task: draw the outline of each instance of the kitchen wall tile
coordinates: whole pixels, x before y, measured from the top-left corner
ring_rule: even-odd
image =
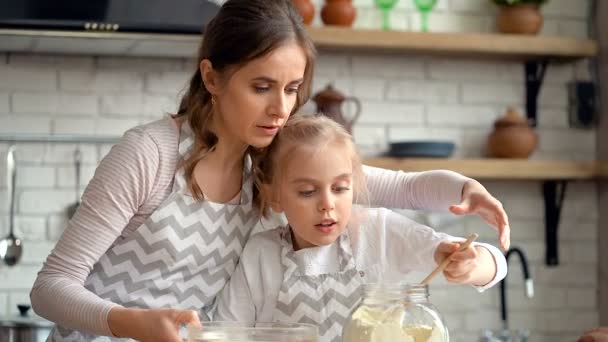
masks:
[[[94,95],[86,95],[63,93],[15,93],[12,97],[12,111],[15,113],[38,114],[55,114],[64,115],[87,116],[94,116],[99,112],[98,97]]]
[[[420,57],[402,56],[364,55],[356,55],[352,57],[352,68],[353,76],[359,78],[375,78],[380,77],[388,79],[396,78],[399,79],[420,79],[424,78],[424,59]]]
[[[567,301],[566,306],[570,308],[597,309],[598,305],[598,296],[597,291],[586,287],[582,288],[570,288],[566,290],[567,296],[566,294]]]
[[[57,213],[64,212],[68,206],[74,202],[74,195],[73,191],[63,190],[24,190],[18,198],[19,202],[19,212],[25,214],[34,214]]]
[[[429,81],[422,82],[418,81],[388,81],[388,88],[386,98],[393,101],[400,101],[427,102],[440,104],[449,103],[457,103],[459,93],[458,88],[458,84],[449,82]]]
[[[381,79],[367,79],[359,78],[352,81],[353,91],[353,95],[361,100],[375,100],[379,101],[384,99],[386,84],[385,80]]]
[[[489,1],[485,0],[449,0],[449,7],[450,11],[456,12],[475,13],[490,14],[496,11],[496,6]]]
[[[502,113],[498,112],[495,108],[488,106],[445,105],[431,105],[427,105],[427,124],[433,127],[478,127],[483,128],[492,126],[494,122]]]
[[[44,116],[24,115],[15,116],[14,114],[10,116],[0,116],[0,133],[9,134],[30,134],[28,133],[37,134],[46,134],[50,133],[50,119]]]
[[[141,92],[143,88],[143,75],[137,72],[113,71],[59,71],[59,84],[61,90],[70,91],[91,92],[126,93],[133,92],[131,93]]]
[[[187,64],[186,59],[174,58],[166,58],[146,57],[148,58],[131,57],[101,56],[96,59],[96,68],[100,70],[117,71],[125,71],[130,72],[134,71],[145,72],[153,72],[184,71],[190,68],[191,66],[194,71],[194,65]]]
[[[485,16],[469,14],[443,14],[434,11],[429,14],[428,19],[428,28],[430,32],[485,32],[489,31],[490,24],[494,20]],[[421,16],[417,13],[409,13],[410,25],[410,30],[415,31],[421,31]]]
[[[4,93],[0,92],[0,116],[8,114],[10,110],[9,93]]]
[[[37,69],[42,68],[68,70],[74,70],[91,69],[95,67],[95,57],[91,56],[77,56],[63,55],[41,54],[17,53],[11,53],[9,57],[9,62],[11,66],[23,68],[33,68]]]
[[[590,6],[588,1],[578,1],[574,2],[570,0],[551,0],[546,3],[541,9],[542,14],[550,18],[559,17],[560,19],[569,18],[586,19],[589,14],[589,6]]]
[[[0,315],[8,315],[8,293],[4,293],[0,292]]]
[[[510,106],[523,103],[524,99],[524,93],[521,84],[517,84],[513,83],[509,84],[504,84],[493,82],[468,82],[463,84],[461,88],[462,94],[462,102],[466,104],[498,104],[506,106]]]
[[[17,216],[15,219],[15,235],[19,236],[19,238],[23,240],[29,245],[30,242],[42,242],[46,241],[47,232],[46,225],[46,217],[42,216],[41,217],[35,216]],[[28,249],[32,247],[28,247]]]
[[[143,113],[143,97],[139,93],[134,95],[106,95],[101,97],[101,107],[100,111],[102,116],[141,116]]]
[[[53,91],[57,89],[57,72],[53,69],[43,69],[18,67],[10,65],[4,65],[0,64],[0,75],[3,75],[0,79],[0,90],[13,91],[29,91],[33,90],[48,91]]]
[[[361,125],[366,124],[382,124],[389,125],[394,124],[423,125],[424,123],[424,107],[419,104],[414,104],[392,103],[385,101],[362,101],[362,113],[356,122]]]
[[[33,166],[18,164],[17,167],[17,187],[32,188],[52,188],[55,184],[55,168],[48,166]]]
[[[160,72],[146,73],[145,90],[146,92],[163,94],[168,95],[176,95],[186,90],[191,76],[191,72]]]
[[[19,267],[4,267],[0,268],[0,291],[6,292],[14,290],[29,290],[34,282],[36,275],[40,268],[40,265],[32,266],[34,265],[19,265]]]

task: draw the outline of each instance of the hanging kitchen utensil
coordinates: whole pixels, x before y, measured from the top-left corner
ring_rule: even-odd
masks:
[[[69,206],[67,210],[69,218],[72,218],[78,208],[80,204],[80,177],[82,158],[82,154],[78,146],[74,152],[75,181],[76,202]]]
[[[7,165],[7,183],[9,199],[9,234],[4,239],[0,240],[0,259],[2,259],[6,265],[13,266],[20,260],[22,253],[22,242],[14,234],[15,208],[16,172],[15,153],[15,146],[10,146],[8,150],[6,159]]]

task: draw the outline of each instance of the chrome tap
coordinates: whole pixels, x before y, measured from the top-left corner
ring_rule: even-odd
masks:
[[[533,280],[529,271],[529,267],[527,259],[524,252],[519,248],[515,247],[510,249],[506,252],[505,257],[507,264],[511,255],[515,254],[519,255],[525,283],[525,294],[527,298],[532,298],[534,295],[534,289]],[[508,322],[507,312],[506,289],[507,285],[506,283],[507,277],[509,273],[507,275],[500,283],[501,307],[501,317],[503,325],[503,329],[507,330],[509,329]]]

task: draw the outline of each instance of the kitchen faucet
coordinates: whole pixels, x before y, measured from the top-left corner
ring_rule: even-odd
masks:
[[[525,294],[527,298],[532,298],[534,295],[534,291],[533,280],[530,274],[528,262],[524,252],[519,247],[515,247],[508,250],[505,255],[505,258],[508,265],[509,258],[514,254],[519,255],[520,260],[524,279],[525,283]],[[501,309],[501,318],[503,325],[503,329],[507,330],[509,329],[508,322],[507,310],[506,291],[507,284],[506,283],[507,277],[509,273],[507,275],[500,283]]]
[[[503,324],[502,330],[495,332],[488,329],[483,330],[480,342],[524,342],[528,341],[529,333],[526,329],[521,329],[517,331],[510,331],[509,328],[507,313],[506,288],[507,286],[506,281],[509,273],[507,275],[500,283],[501,314],[502,326]],[[530,274],[528,262],[524,252],[519,248],[515,247],[508,250],[505,255],[505,258],[508,265],[509,258],[514,254],[519,255],[520,261],[522,266],[522,270],[525,283],[525,293],[526,297],[531,298],[534,296],[534,290],[533,281]]]

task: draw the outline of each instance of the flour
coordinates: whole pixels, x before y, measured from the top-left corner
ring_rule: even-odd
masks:
[[[391,308],[384,310],[375,309],[363,306],[358,309],[352,316],[350,325],[346,327],[343,337],[343,342],[393,342],[397,341],[402,342],[447,342],[444,338],[444,330],[441,324],[435,324],[434,326],[424,325],[410,325],[402,326],[403,319],[406,313],[404,308],[399,304]]]

